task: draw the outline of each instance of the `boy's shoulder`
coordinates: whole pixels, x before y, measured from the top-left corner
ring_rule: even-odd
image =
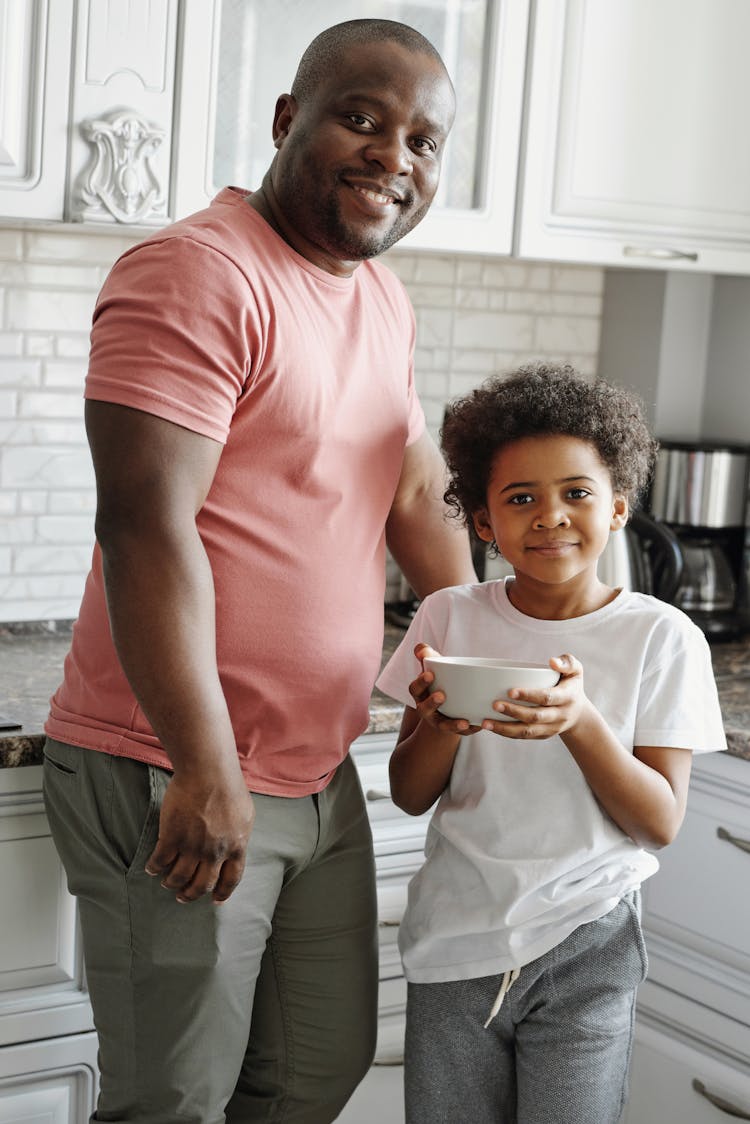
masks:
[[[623,591],[615,601],[622,622],[628,621],[634,625],[647,628],[654,636],[666,638],[670,637],[685,644],[697,643],[701,645],[707,643],[701,630],[683,610],[652,595],[634,591]]]

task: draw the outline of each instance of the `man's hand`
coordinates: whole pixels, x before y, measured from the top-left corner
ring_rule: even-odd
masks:
[[[176,892],[177,902],[192,902],[209,893],[217,905],[227,900],[241,880],[245,866],[247,846],[255,814],[252,799],[238,770],[227,778],[190,777],[183,774],[173,776],[166,790],[161,810],[157,844],[144,866],[148,874],[162,877],[162,886]]]

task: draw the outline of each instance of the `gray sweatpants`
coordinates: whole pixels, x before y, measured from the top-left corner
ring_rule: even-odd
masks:
[[[408,990],[405,1070],[406,1124],[616,1124],[624,1108],[632,1043],[636,988],[646,975],[647,959],[639,917],[640,893],[629,894],[605,917],[579,927],[553,950],[522,968],[487,1030],[483,1027],[502,982],[502,975],[432,984],[410,984]]]
[[[217,908],[208,899],[181,905],[143,867],[156,842],[160,805],[171,774],[137,762],[48,740],[45,748],[44,789],[49,819],[72,893],[78,896],[87,976],[100,1048],[101,1095],[94,1120],[149,1124],[243,1124],[263,1121],[331,1124],[370,1065],[376,1038],[377,972],[376,904],[371,833],[356,769],[348,758],[320,795],[296,798],[255,796],[256,815],[243,880],[228,901]]]

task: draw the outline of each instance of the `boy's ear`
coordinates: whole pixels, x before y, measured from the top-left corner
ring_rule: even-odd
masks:
[[[629,503],[627,497],[622,494],[616,493],[613,500],[613,512],[609,528],[613,531],[618,530],[625,526],[628,520],[629,514]]]
[[[489,516],[486,508],[481,508],[472,514],[472,518],[474,529],[478,537],[489,544],[494,541],[494,533],[489,521]]]

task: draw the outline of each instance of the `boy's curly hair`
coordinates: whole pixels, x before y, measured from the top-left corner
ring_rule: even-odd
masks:
[[[626,494],[633,509],[650,480],[658,447],[647,426],[641,400],[632,392],[600,380],[586,381],[569,365],[536,364],[524,366],[509,374],[493,376],[467,396],[448,404],[441,433],[441,442],[449,472],[449,482],[444,498],[456,517],[468,524],[475,512],[486,505],[487,489],[495,454],[510,442],[530,436],[567,435],[591,442],[609,470],[614,491]]]

